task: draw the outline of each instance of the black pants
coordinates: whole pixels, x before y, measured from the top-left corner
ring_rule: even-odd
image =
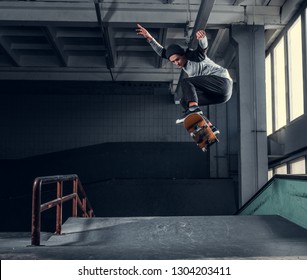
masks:
[[[230,98],[232,94],[232,81],[228,79],[217,76],[210,75],[208,76],[197,76],[184,79],[181,82],[181,86],[183,94],[180,102],[183,108],[186,109],[189,107],[189,102],[197,102],[201,106],[216,104],[227,102]]]

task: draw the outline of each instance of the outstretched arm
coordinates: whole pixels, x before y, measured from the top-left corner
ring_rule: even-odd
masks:
[[[148,30],[144,28],[144,27],[139,24],[137,24],[137,28],[138,27],[136,30],[137,34],[142,36],[147,39],[147,40],[153,49],[157,54],[163,58],[166,58],[165,53],[165,48],[158,43],[152,36],[148,31]]]
[[[153,38],[149,32],[148,31],[148,30],[143,27],[139,24],[137,24],[137,28],[138,27],[136,30],[137,34],[142,36],[148,40],[148,42],[152,41],[153,39]]]

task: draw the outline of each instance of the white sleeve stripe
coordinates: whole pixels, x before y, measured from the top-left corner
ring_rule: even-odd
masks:
[[[154,39],[150,41],[149,42],[149,43],[155,52],[160,56],[162,56],[163,47]]]

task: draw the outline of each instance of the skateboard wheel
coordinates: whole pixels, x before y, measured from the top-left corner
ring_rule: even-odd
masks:
[[[208,150],[204,147],[203,149],[202,147],[202,151],[205,152]]]
[[[191,137],[194,137],[195,135],[192,131],[190,134]]]

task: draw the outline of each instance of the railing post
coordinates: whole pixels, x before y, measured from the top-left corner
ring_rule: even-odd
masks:
[[[69,200],[72,200],[72,216],[77,218],[78,214],[78,206],[82,207],[83,217],[89,217],[87,216],[93,217],[94,213],[91,205],[87,198],[81,183],[77,175],[73,174],[71,175],[59,176],[55,176],[37,177],[33,183],[32,200],[32,228],[31,245],[36,246],[40,245],[41,217],[41,213],[46,210],[56,206],[56,234],[61,234],[62,227],[63,213],[63,203]],[[42,185],[52,184],[56,183],[57,191],[57,198],[48,202],[41,204],[41,191]],[[68,181],[73,183],[73,194],[63,196],[63,183]],[[83,196],[81,201],[78,192]],[[89,213],[88,215],[87,208],[89,208]]]
[[[31,245],[35,246],[39,246],[40,244],[40,237],[41,217],[41,208],[40,210],[41,204],[41,180],[37,179],[34,182],[33,186],[32,197],[32,226]]]
[[[62,199],[61,201],[56,207],[56,234],[61,234],[62,222]],[[57,181],[57,199],[62,198],[63,188],[63,182],[61,181]]]
[[[72,209],[72,217],[77,217],[77,213],[78,199],[78,195],[77,197],[78,191],[78,179],[74,179],[73,182],[73,193],[77,195],[73,198],[72,204],[73,202]]]
[[[83,198],[82,201],[82,205],[84,210],[83,215],[83,217],[87,217],[88,216],[87,213],[87,209],[86,198]]]

